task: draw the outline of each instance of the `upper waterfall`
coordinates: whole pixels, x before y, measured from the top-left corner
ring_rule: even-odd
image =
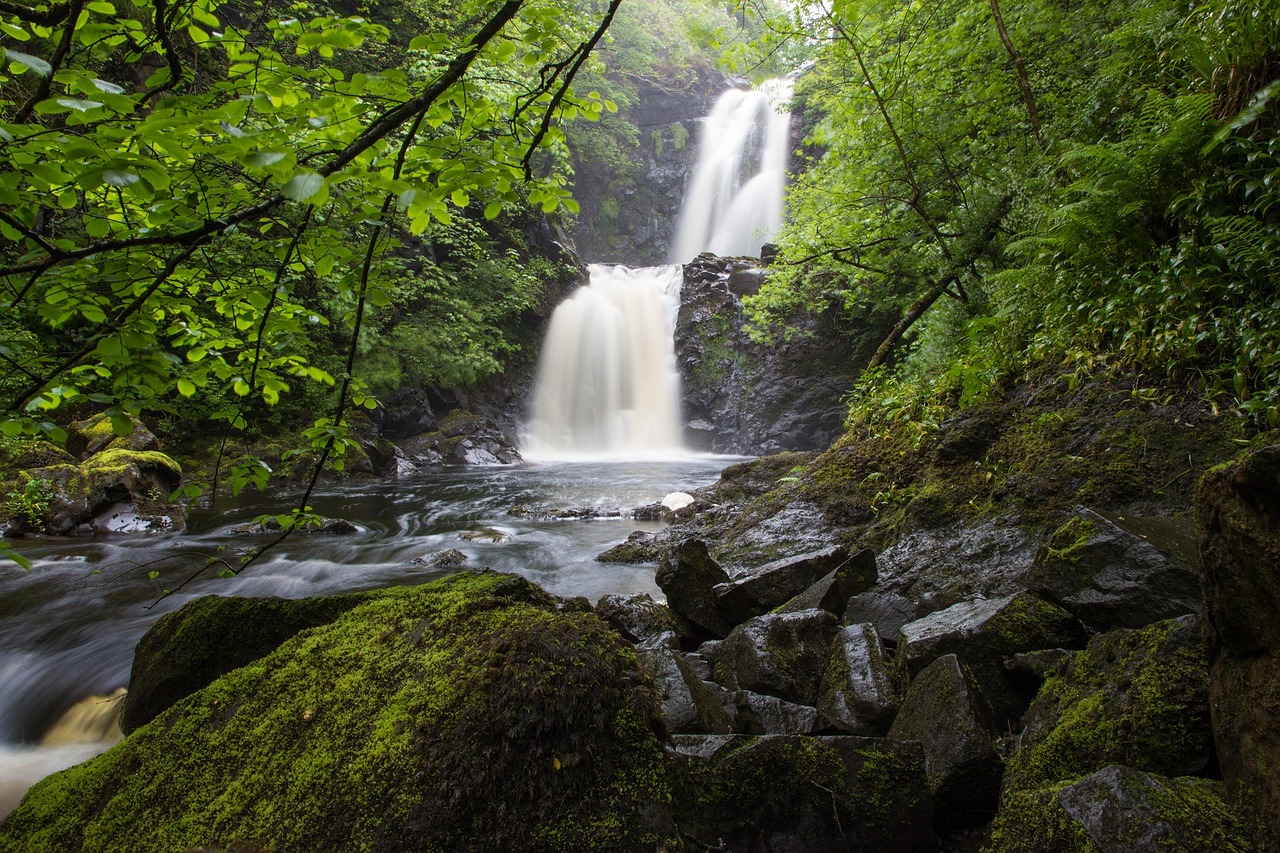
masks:
[[[529,458],[554,458],[673,455],[681,452],[680,392],[674,352],[673,333],[679,306],[682,269],[679,265],[635,269],[619,266],[591,265],[590,282],[557,307],[551,319],[539,361],[531,412],[521,452]]]
[[[758,255],[762,246],[776,236],[782,221],[784,183],[790,144],[790,114],[786,108],[792,93],[792,82],[775,78],[752,90],[731,89],[722,94],[702,124],[699,155],[687,190],[671,254],[672,263],[686,263],[706,250],[723,256]]]

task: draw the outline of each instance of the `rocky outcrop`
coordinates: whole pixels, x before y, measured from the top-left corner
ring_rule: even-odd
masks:
[[[784,340],[767,344],[754,341],[746,334],[739,298],[758,289],[764,273],[757,262],[703,255],[686,265],[675,337],[676,356],[681,376],[686,443],[695,449],[716,452],[752,454],[825,448],[840,434],[846,411],[841,401],[872,352],[879,327],[874,323],[825,315],[792,317],[796,330]]]
[[[1235,464],[1212,470],[1199,485],[1196,510],[1204,568],[1204,592],[1210,650],[1210,695],[1218,759],[1231,801],[1241,810],[1256,849],[1269,853],[1280,849],[1280,659],[1280,445],[1253,452]]]

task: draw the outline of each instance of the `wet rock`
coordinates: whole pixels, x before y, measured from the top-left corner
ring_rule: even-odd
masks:
[[[326,517],[320,517],[298,524],[294,529],[296,533],[311,534],[351,535],[360,532],[360,528],[349,520]],[[263,520],[235,526],[230,529],[231,533],[246,535],[278,533],[282,531],[282,525],[276,517],[272,516]]]
[[[509,542],[512,538],[511,534],[496,528],[479,528],[473,530],[465,531],[459,534],[459,538],[469,542],[487,542],[497,544]]]
[[[632,513],[632,517],[637,520],[646,521],[662,521],[665,508],[661,503],[654,503],[635,508]]]
[[[411,564],[428,568],[454,568],[462,566],[468,561],[468,557],[463,553],[455,549],[446,550],[433,552],[421,555],[412,559]]]
[[[694,539],[680,544],[663,556],[656,574],[656,582],[666,595],[669,608],[697,627],[717,637],[725,637],[734,625],[726,619],[713,589],[718,584],[728,582],[728,577],[716,561],[711,558],[705,542]]]
[[[801,593],[779,608],[780,613],[811,609],[823,609],[841,618],[846,612],[848,603],[854,594],[861,593],[873,587],[876,581],[876,566],[874,552],[869,549],[864,549],[846,559],[842,564]]]
[[[1280,725],[1280,614],[1280,452],[1280,445],[1256,451],[1230,466],[1209,471],[1197,490],[1196,510],[1204,568],[1204,589],[1211,662],[1211,698],[1218,758],[1229,795],[1249,824],[1255,847],[1269,853],[1280,849]]]
[[[660,697],[662,714],[668,730],[674,733],[693,733],[726,734],[733,730],[733,723],[725,709],[721,689],[700,679],[676,648],[655,645],[638,651],[637,662],[641,669],[652,676]],[[674,641],[674,633],[669,637]]]
[[[679,832],[703,849],[755,851],[859,851],[863,853],[909,853],[935,850],[922,754],[918,744],[903,744],[871,738],[770,736],[702,737],[674,737],[672,807]]]
[[[128,504],[128,511],[170,529],[180,529],[185,525],[186,508],[168,498],[181,482],[182,468],[167,455],[154,450],[136,451],[113,446],[94,454],[78,465],[58,465],[29,471],[31,478],[48,481],[53,495],[43,520],[45,531],[57,535],[69,534],[118,504]]]
[[[1193,570],[1176,564],[1147,541],[1124,530],[1093,511],[1081,507],[1074,518],[1058,529],[1038,555],[1028,579],[1028,587],[1068,610],[1093,629],[1105,631],[1114,628],[1138,628],[1156,621],[1196,612],[1200,605],[1199,580]]]
[[[1210,761],[1212,742],[1209,714],[1208,668],[1198,618],[1189,616],[1161,622],[1140,630],[1119,630],[1094,638],[1059,674],[1049,677],[1024,718],[1024,728],[1003,780],[1006,791],[1037,788],[1077,778],[1114,763],[1167,775],[1187,775],[1203,771]]]
[[[435,430],[438,424],[428,395],[420,389],[412,388],[404,388],[382,396],[379,407],[374,412],[373,419],[379,430],[380,435],[390,440],[399,440]]]
[[[1113,764],[1068,785],[1026,792],[1005,799],[993,828],[989,853],[1022,853],[1026,851],[1054,851],[1061,853],[1146,853],[1222,851],[1226,853],[1245,853],[1250,847],[1239,823],[1223,801],[1221,784],[1206,779],[1166,777]]]
[[[508,515],[519,518],[539,520],[588,520],[602,518],[620,518],[623,514],[618,510],[603,509],[592,507],[556,508],[525,504],[515,504],[508,511]]]
[[[917,618],[915,601],[897,593],[873,590],[853,596],[848,602],[842,619],[845,623],[851,625],[865,623],[872,624],[880,636],[892,639],[896,637],[902,627]]]
[[[802,704],[815,705],[832,643],[839,629],[839,622],[829,613],[821,609],[781,614],[767,614],[753,618],[733,629],[719,649],[715,670],[716,680],[728,688],[762,692]]]
[[[595,614],[632,643],[644,643],[667,632],[675,635],[688,634],[688,627],[682,624],[667,606],[657,603],[648,594],[626,595],[604,595],[596,604]]]
[[[817,596],[820,601],[833,585],[837,596],[841,589],[854,589],[867,581],[867,561],[860,552],[856,561],[851,561],[848,552],[842,547],[836,546],[774,561],[754,569],[744,578],[736,579],[715,591],[723,611],[732,624],[738,624],[750,618],[767,612],[783,604],[828,576],[827,589]],[[874,555],[870,555],[871,583],[874,583]],[[841,568],[846,568],[838,583],[835,577]]]
[[[1009,596],[1026,588],[1026,576],[1032,565],[1040,543],[1016,526],[998,520],[978,523],[957,524],[911,531],[878,555],[877,562],[880,581],[884,591],[893,591],[917,601],[925,601],[934,596],[946,606],[960,600]]]
[[[787,701],[776,697],[740,689],[732,694],[734,706],[733,731],[740,734],[765,735],[805,735],[813,733],[817,727],[819,716],[816,708]]]
[[[156,436],[137,417],[125,416],[132,429],[128,435],[121,435],[116,432],[111,419],[105,414],[100,413],[69,425],[65,444],[68,452],[83,460],[105,450],[116,449],[135,451],[158,451],[162,449]]]
[[[1074,658],[1074,652],[1063,649],[1049,649],[1029,652],[1019,653],[1005,659],[1005,668],[1015,687],[1029,698],[1034,697],[1048,678],[1062,671]]]
[[[661,546],[654,534],[644,531],[635,531],[628,536],[626,541],[596,555],[595,559],[600,562],[611,563],[638,564],[658,562],[661,555]]]
[[[937,824],[942,827],[983,825],[995,812],[999,793],[1002,763],[995,746],[998,735],[991,707],[956,655],[946,655],[935,660],[912,682],[888,736],[894,740],[920,742],[924,747],[928,785],[935,802]]]
[[[819,691],[818,709],[824,720],[842,731],[857,735],[877,736],[886,734],[898,709],[898,687],[891,674],[884,647],[873,626],[866,623],[841,627],[833,642],[831,652]]]
[[[832,550],[837,544],[835,534],[819,506],[807,500],[794,500],[765,517],[753,518],[749,525],[738,524],[733,536],[719,541],[716,550],[717,558],[725,565],[733,568],[735,572],[752,573],[757,569],[773,562],[795,560],[814,552]],[[802,591],[837,565],[832,563],[828,568],[811,576],[807,583],[799,583],[775,605],[783,603],[792,596]]]

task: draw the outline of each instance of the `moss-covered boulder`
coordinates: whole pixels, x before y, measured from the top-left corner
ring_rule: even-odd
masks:
[[[101,413],[73,423],[68,426],[66,445],[69,452],[83,459],[107,449],[120,449],[136,451],[159,451],[161,447],[157,438],[141,420],[131,416],[124,416],[119,421],[119,430],[108,415]],[[121,435],[127,428],[131,431]]]
[[[48,481],[53,494],[44,515],[44,529],[57,536],[67,534],[102,517],[101,524],[108,527],[110,511],[118,507],[154,524],[155,528],[180,529],[185,524],[186,508],[169,500],[170,495],[181,483],[182,467],[166,454],[153,450],[136,451],[121,447],[109,447],[90,456],[79,464],[57,464],[29,471],[31,477]],[[136,525],[145,529],[153,525]]]
[[[1220,783],[1198,778],[1169,778],[1120,766],[1109,766],[1075,782],[1022,793],[1006,799],[994,825],[988,853],[1201,853],[1244,853],[1250,849],[1238,823],[1223,801]]]
[[[1138,769],[1173,776],[1196,774],[1208,765],[1212,747],[1209,718],[1208,673],[1199,618],[1191,616],[1160,622],[1138,631],[1121,630],[1094,638],[1060,673],[1047,679],[1027,714],[1018,747],[1008,763],[1003,785],[1005,792],[1038,788],[1074,780],[1114,763]]]
[[[523,850],[652,849],[669,837],[668,793],[655,697],[636,670],[632,650],[593,614],[558,612],[549,596],[518,576],[483,573],[457,575],[420,587],[386,591],[324,626],[302,632],[262,659],[226,675],[174,706],[99,758],[41,781],[0,828],[0,849],[40,851],[262,848],[279,851],[516,849]]]
[[[302,630],[327,624],[378,593],[353,594],[296,599],[207,596],[195,599],[157,621],[140,640],[135,651],[130,683],[122,714],[121,727],[128,734],[187,696],[201,689],[219,677],[268,654]]]
[[[689,841],[688,849],[751,851],[931,851],[936,849],[930,821],[930,803],[924,779],[924,757],[919,745],[856,737],[738,736],[677,736],[673,756],[673,810],[682,836]]]
[[[1280,850],[1280,698],[1280,445],[1251,453],[1233,465],[1210,471],[1200,483],[1197,496],[1197,517],[1204,568],[1204,593],[1209,625],[1213,726],[1220,764],[1230,795],[1248,822],[1257,848],[1268,853]]]

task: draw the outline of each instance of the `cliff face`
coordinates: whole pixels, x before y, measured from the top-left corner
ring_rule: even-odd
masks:
[[[591,147],[580,146],[574,153],[574,194],[582,209],[570,232],[576,249],[585,261],[647,266],[666,263],[690,171],[695,163],[699,120],[708,113],[717,95],[728,85],[724,77],[707,66],[694,72],[687,81],[636,82],[637,104],[622,108],[616,117],[636,128],[634,146],[620,146],[614,140]]]
[[[840,318],[825,314],[795,318],[797,333],[789,340],[766,344],[752,341],[744,331],[740,297],[756,292],[765,273],[756,260],[719,258],[705,253],[686,266],[680,310],[675,333],[676,356],[681,376],[686,443],[694,450],[755,455],[790,450],[824,450],[841,434],[846,407],[842,400],[883,334],[884,325],[876,320]]]

